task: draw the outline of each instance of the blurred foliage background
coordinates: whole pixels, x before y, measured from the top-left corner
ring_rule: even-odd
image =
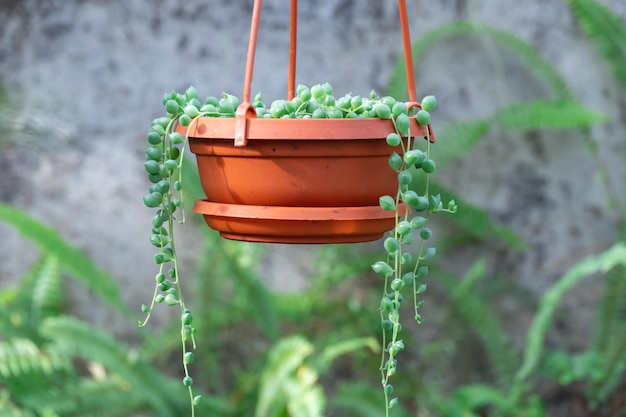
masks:
[[[435,184],[439,193],[458,202],[459,213],[439,220],[438,256],[431,261],[426,300],[438,300],[423,326],[406,324],[408,347],[394,385],[401,402],[394,415],[457,417],[626,416],[626,236],[623,182],[611,183],[614,166],[595,164],[598,182],[606,188],[608,198],[601,203],[620,229],[614,244],[577,259],[539,296],[522,287],[504,270],[490,267],[490,258],[482,254],[524,253],[528,245],[524,238],[493,215],[486,205],[465,201],[462,191],[449,184]],[[380,416],[385,413],[378,372],[380,283],[370,270],[377,246],[346,245],[318,248],[306,289],[288,292],[268,290],[258,272],[268,247],[222,240],[213,231],[203,228],[199,253],[186,281],[199,328],[194,380],[205,398],[198,415],[275,417]],[[123,290],[114,277],[54,230],[31,217],[26,210],[0,204],[0,220],[39,247],[39,258],[16,285],[3,285],[0,291],[0,415],[44,417],[153,415],[158,416],[188,416],[185,392],[180,380],[177,322],[135,334],[130,341],[90,324],[67,309],[66,286],[82,285],[111,311],[135,322],[137,314],[119,296]],[[461,21],[436,27],[414,41],[414,54],[418,72],[422,56],[434,48],[446,48],[450,39],[462,37],[495,44],[516,56],[522,66],[550,89],[549,96],[520,103],[502,102],[490,116],[449,121],[437,127],[437,139],[446,146],[434,147],[439,168],[451,167],[475,150],[491,130],[532,132],[554,129],[571,131],[585,139],[590,160],[598,157],[599,146],[591,127],[612,117],[588,107],[538,50],[511,32]],[[568,0],[568,5],[588,43],[601,56],[608,77],[613,77],[626,99],[626,23],[608,7],[595,0]],[[563,316],[561,302],[574,287],[591,278],[601,283],[591,319],[582,332],[589,337],[575,351],[548,341]],[[15,145],[17,136],[38,125],[20,124],[4,94],[0,94],[0,147]],[[510,329],[498,303],[504,299],[529,317],[527,329]],[[400,98],[404,95],[403,63],[398,61],[385,92]],[[471,261],[466,269],[450,268],[446,260],[469,250]],[[187,163],[187,183],[197,181],[192,162]],[[186,201],[202,197],[200,186],[196,183]],[[625,132],[614,132],[626,144]]]

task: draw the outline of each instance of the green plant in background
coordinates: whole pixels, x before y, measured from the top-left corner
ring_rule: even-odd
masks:
[[[621,389],[626,367],[626,329],[624,325],[624,293],[626,286],[623,264],[624,247],[619,243],[603,253],[577,264],[542,297],[523,351],[517,351],[503,329],[496,312],[489,306],[489,293],[476,287],[476,283],[485,273],[484,263],[478,263],[462,281],[435,264],[432,268],[452,301],[447,310],[446,325],[454,341],[469,331],[476,335],[494,373],[495,385],[475,384],[458,386],[451,396],[442,394],[446,389],[445,385],[431,383],[413,387],[421,399],[445,416],[469,415],[518,416],[546,416],[545,399],[540,398],[537,383],[540,375],[561,384],[576,382],[584,385],[589,409],[596,409],[605,403]],[[579,128],[590,150],[597,156],[597,146],[591,136],[591,125],[607,119],[603,115],[591,112],[577,102],[566,83],[533,48],[509,33],[488,27],[461,22],[442,26],[427,34],[416,43],[413,49],[417,60],[429,48],[441,40],[461,35],[478,37],[500,45],[511,51],[551,89],[553,98],[505,106],[496,110],[492,118],[448,123],[438,130],[438,137],[444,145],[435,149],[440,166],[470,151],[493,126],[508,129]],[[544,337],[553,322],[558,304],[564,292],[585,276],[601,272],[606,284],[605,294],[600,301],[592,344],[588,349],[578,354],[544,348]],[[571,0],[570,4],[585,30],[601,52],[616,77],[623,76],[626,60],[626,24],[608,8],[597,1]],[[482,239],[490,234],[500,237],[508,246],[522,248],[516,235],[487,219],[474,229],[471,217],[489,218],[483,209],[468,206],[450,190],[441,194],[461,201],[464,211],[451,219],[469,236]],[[403,91],[401,72],[403,64],[399,61],[391,85],[391,93]],[[606,166],[599,162],[598,168],[608,186]],[[457,326],[467,326],[455,335],[452,326],[458,320]],[[525,296],[508,283],[512,295]],[[441,346],[446,341],[436,341],[423,348]],[[614,193],[611,204],[619,202],[619,193]],[[457,240],[454,245],[463,247],[464,240]],[[430,184],[439,192],[438,184]],[[448,242],[440,242],[440,246],[446,247]],[[613,410],[623,415],[624,411]]]
[[[74,317],[64,314],[63,270],[78,279],[102,299],[120,311],[127,312],[120,301],[115,280],[96,266],[82,253],[67,243],[54,231],[31,218],[22,211],[0,204],[0,220],[14,227],[40,247],[42,252],[41,258],[14,288],[3,288],[0,292],[0,414],[4,416],[62,417],[81,416],[126,416],[133,412],[150,411],[161,416],[171,416],[180,413],[184,406],[173,393],[177,386],[172,380],[161,375],[144,357],[139,349],[131,349],[104,332]]]
[[[389,411],[380,399],[380,379],[370,371],[381,364],[370,352],[382,329],[371,318],[380,304],[380,282],[367,271],[380,257],[361,247],[342,246],[321,248],[308,289],[295,293],[270,293],[255,272],[265,247],[225,241],[206,229],[201,259],[190,274],[198,278],[185,284],[194,311],[198,353],[194,366],[203,371],[194,378],[194,389],[208,392],[197,410],[227,417],[351,415],[357,417],[378,417]],[[484,284],[491,272],[484,261],[477,261],[462,278],[454,275],[434,258],[427,263],[430,273],[438,277],[429,289],[449,299],[430,320],[446,330],[434,341],[419,344],[419,361],[407,360],[394,377],[394,394],[404,399],[393,411],[394,416],[422,415],[540,417],[548,414],[550,398],[543,397],[545,382],[581,387],[590,408],[598,410],[621,391],[626,373],[626,334],[624,311],[626,287],[623,244],[616,244],[604,253],[587,258],[572,267],[536,302],[503,276]],[[162,377],[148,361],[170,370],[172,359],[180,361],[180,349],[172,342],[171,331],[180,332],[182,321],[148,337],[140,348],[127,348],[109,335],[63,313],[63,292],[60,288],[61,270],[74,277],[116,309],[123,309],[115,281],[48,228],[42,227],[20,211],[0,205],[0,218],[37,243],[45,255],[17,287],[0,290],[0,414],[17,416],[128,415],[139,412],[161,415],[187,415],[178,369],[173,379]],[[436,161],[438,170],[472,150],[491,129],[577,128],[591,139],[590,127],[606,118],[578,104],[566,83],[535,49],[506,32],[462,22],[440,27],[416,42],[416,57],[441,40],[456,36],[477,36],[503,46],[546,83],[552,95],[548,98],[498,107],[490,117],[447,123],[436,130],[440,145],[423,154]],[[559,302],[573,286],[590,274],[607,283],[597,309],[590,346],[577,354],[552,347],[545,341],[559,314]],[[525,242],[513,231],[494,220],[485,209],[465,203],[454,192],[429,179],[428,193],[459,201],[464,210],[446,219],[459,231],[437,240],[438,253],[479,243],[503,243],[510,249],[524,249]],[[623,23],[597,1],[569,1],[583,27],[593,27],[593,43],[600,42],[610,68],[625,63],[623,31]],[[537,310],[521,347],[516,348],[492,302],[503,291],[528,311]],[[202,195],[192,162],[182,158],[182,142],[178,156],[170,147],[166,158],[176,161],[169,190],[176,190],[176,180],[184,184],[186,204]],[[452,363],[468,366],[454,372],[468,372],[470,381],[451,386],[446,379]],[[409,188],[424,193],[425,183],[414,167]],[[180,210],[173,194],[167,208],[169,213]],[[403,305],[403,314],[414,314],[412,306]],[[413,271],[415,260],[401,267]],[[343,357],[329,367],[339,351]],[[284,334],[306,334],[306,339]],[[615,409],[611,417],[626,413]],[[172,292],[158,290],[165,297]]]
[[[593,0],[567,0],[573,13],[587,37],[600,55],[622,91],[626,93],[626,67],[624,63],[626,59],[626,25],[621,17],[617,15],[603,3]],[[620,190],[620,183],[612,183],[600,153],[598,144],[602,141],[589,139],[594,145],[592,150],[598,161],[598,173],[604,184],[610,193],[609,207],[621,212],[622,220],[622,240],[626,241],[626,225],[623,221],[626,210],[626,206],[619,202]]]
[[[327,369],[336,358],[344,354],[367,347],[376,352],[379,348],[378,343],[372,338],[349,339],[327,347],[314,356],[315,346],[301,336],[293,336],[281,340],[269,351],[267,363],[261,375],[260,383],[259,396],[255,412],[255,417],[272,417],[286,415],[297,417],[321,417],[325,415],[326,396],[318,382],[320,373]]]
[[[623,345],[613,344],[608,350],[602,341],[605,337],[623,341],[623,323],[617,324],[618,316],[606,317],[603,313],[599,318],[602,335],[588,350],[579,354],[571,354],[561,351],[546,351],[545,338],[553,323],[560,301],[566,293],[584,278],[600,273],[607,276],[607,280],[611,280],[611,272],[622,271],[626,263],[626,246],[620,242],[601,254],[585,259],[574,266],[543,294],[526,336],[522,353],[512,349],[512,341],[508,340],[496,313],[480,293],[471,290],[485,274],[484,262],[478,262],[462,281],[460,288],[454,278],[440,270],[436,270],[437,275],[447,288],[451,297],[450,309],[461,318],[462,322],[478,334],[487,351],[491,366],[500,377],[495,385],[475,383],[457,387],[451,396],[444,397],[435,389],[428,393],[434,408],[440,410],[443,416],[469,415],[477,416],[480,410],[489,409],[489,416],[546,416],[544,402],[537,393],[537,376],[545,376],[563,385],[579,380],[587,384],[588,399],[592,408],[605,401],[609,393],[615,392],[626,372],[626,362],[623,352],[616,352],[612,349],[623,349]]]
[[[438,27],[423,35],[412,47],[414,62],[420,62],[427,51],[447,40],[457,38],[475,38],[492,47],[497,44],[510,52],[550,90],[551,97],[513,104],[506,104],[496,109],[492,117],[448,122],[443,124],[438,128],[437,136],[442,145],[434,148],[433,153],[440,167],[444,167],[461,157],[471,152],[489,132],[498,127],[505,131],[516,130],[527,131],[539,129],[559,129],[586,128],[606,120],[606,116],[590,110],[576,99],[565,81],[557,72],[550,63],[543,58],[535,48],[509,32],[487,26],[465,22],[452,22]],[[523,249],[526,245],[514,231],[493,221],[485,210],[467,203],[453,191],[434,181],[431,184],[432,193],[440,194],[444,199],[453,199],[463,206],[463,214],[449,218],[467,237],[482,239],[496,237],[512,248]],[[403,76],[404,60],[399,58],[392,72],[388,87],[388,94],[401,98],[406,90],[406,83]],[[455,234],[453,239],[460,241],[462,236]]]

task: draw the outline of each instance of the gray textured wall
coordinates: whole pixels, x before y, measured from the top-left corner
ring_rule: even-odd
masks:
[[[203,96],[229,91],[240,96],[252,1],[176,1],[3,0],[0,4],[0,80],[26,115],[30,129],[42,135],[22,146],[3,147],[0,159],[0,198],[31,213],[58,230],[124,283],[126,300],[132,305],[147,298],[146,285],[152,285],[152,249],[146,241],[151,212],[143,207],[140,198],[147,185],[142,165],[145,134],[150,120],[160,114],[162,94],[173,89],[181,91],[193,83]],[[460,18],[508,30],[536,46],[567,80],[575,94],[589,106],[610,116],[610,122],[593,128],[593,136],[601,145],[600,160],[591,158],[578,133],[569,131],[525,134],[493,131],[470,156],[439,175],[443,182],[454,185],[466,199],[484,208],[527,239],[530,247],[523,253],[486,253],[469,249],[455,255],[451,267],[463,272],[473,260],[485,255],[491,259],[491,268],[515,277],[521,285],[539,294],[580,257],[601,251],[615,239],[617,217],[605,210],[607,192],[595,176],[597,164],[604,164],[613,176],[611,180],[622,196],[626,102],[595,51],[581,34],[564,0],[443,0],[439,2],[408,0],[413,39],[443,23]],[[401,52],[395,0],[320,0],[300,2],[298,81],[307,84],[329,81],[337,91],[367,95],[372,88],[383,92],[393,63]],[[497,105],[546,96],[548,90],[512,56],[485,42],[459,39],[427,53],[417,70],[418,94],[435,93],[441,106],[434,114],[434,123],[490,115]],[[267,101],[285,96],[288,34],[287,1],[265,0],[262,15],[253,91],[262,91]],[[0,262],[0,280],[13,280],[36,256],[31,245],[0,224],[0,251],[7,255]],[[591,280],[566,303],[588,307],[596,290]],[[306,250],[291,247],[289,256],[302,258],[289,273],[307,270]],[[615,11],[626,18],[626,1],[606,0]],[[285,252],[270,252],[267,262],[269,272]],[[191,246],[197,238],[192,230],[185,230],[183,244]],[[512,326],[524,325],[503,305],[503,314],[510,314]],[[98,324],[112,320],[105,315],[90,312]],[[267,275],[268,281],[280,281],[285,270]]]

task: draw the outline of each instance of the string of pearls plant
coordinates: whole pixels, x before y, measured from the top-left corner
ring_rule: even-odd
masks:
[[[381,370],[387,413],[397,402],[397,398],[391,398],[393,388],[389,380],[396,372],[397,354],[405,348],[399,336],[401,329],[399,307],[403,298],[401,292],[404,287],[412,287],[416,321],[423,321],[418,311],[423,303],[416,298],[427,287],[419,281],[429,272],[420,262],[434,256],[435,249],[424,244],[432,235],[428,223],[430,214],[439,211],[456,212],[456,204],[451,200],[445,209],[440,198],[429,194],[428,177],[435,169],[435,163],[430,157],[430,140],[426,141],[426,151],[419,150],[416,138],[411,135],[409,118],[414,116],[421,125],[429,125],[431,111],[437,103],[433,95],[423,98],[420,110],[387,96],[379,97],[373,90],[367,98],[356,95],[348,94],[336,99],[329,83],[311,86],[298,85],[293,100],[276,100],[266,107],[260,93],[252,100],[258,118],[378,118],[392,120],[394,129],[386,138],[388,144],[393,147],[389,160],[390,167],[398,173],[398,188],[395,196],[380,196],[380,206],[386,210],[395,210],[395,227],[383,243],[387,258],[372,265],[374,271],[384,277],[384,293],[380,307],[384,349],[381,360]],[[153,258],[158,270],[155,276],[155,285],[150,305],[142,305],[142,312],[146,314],[145,320],[139,323],[143,328],[148,322],[157,303],[180,309],[181,360],[184,372],[183,383],[188,389],[191,407],[191,416],[195,417],[195,408],[201,401],[201,395],[194,395],[190,366],[194,362],[195,336],[192,313],[185,303],[179,273],[179,264],[175,243],[175,223],[184,223],[182,165],[187,138],[174,130],[177,124],[190,127],[199,117],[233,117],[240,102],[237,97],[223,92],[219,98],[212,96],[200,103],[197,90],[192,86],[182,94],[174,92],[163,96],[166,115],[153,120],[147,138],[145,169],[150,185],[142,200],[146,206],[156,210],[152,222],[150,242],[158,249]],[[421,195],[409,188],[417,171],[427,175],[425,192]],[[415,233],[419,234],[415,258],[408,249],[416,242]],[[422,215],[410,218],[411,210]]]
[[[428,267],[421,262],[434,257],[437,249],[427,243],[432,236],[432,231],[429,227],[430,214],[436,212],[456,213],[457,206],[454,200],[449,201],[445,209],[440,195],[431,195],[429,187],[429,176],[435,171],[436,165],[430,156],[430,130],[426,129],[426,151],[419,150],[417,138],[411,135],[409,117],[411,111],[405,103],[383,98],[381,105],[386,106],[377,112],[383,118],[391,118],[396,129],[386,137],[387,143],[394,148],[401,147],[401,155],[393,150],[389,159],[389,165],[398,175],[398,188],[395,196],[386,195],[380,197],[380,206],[386,210],[395,210],[395,227],[383,243],[386,253],[386,258],[371,265],[373,270],[384,277],[384,289],[380,307],[383,349],[380,368],[386,407],[386,417],[399,400],[393,396],[394,388],[390,381],[397,371],[397,355],[406,348],[400,336],[402,326],[400,322],[400,306],[404,298],[401,292],[409,287],[412,293],[414,316],[417,323],[422,323],[423,319],[419,311],[424,303],[417,297],[424,292],[427,286],[421,281],[428,273]],[[436,106],[435,96],[426,96],[422,101],[420,107],[415,116],[420,125],[428,126],[431,119],[430,113]],[[425,176],[423,195],[410,188],[414,177],[421,174]],[[411,210],[419,214],[411,218]],[[388,113],[391,108],[390,117],[385,117]],[[405,203],[403,210],[401,203]]]

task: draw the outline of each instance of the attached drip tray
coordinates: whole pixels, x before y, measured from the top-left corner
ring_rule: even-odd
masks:
[[[378,206],[340,207],[313,207],[267,206],[228,204],[197,200],[192,210],[203,215],[208,226],[220,232],[222,237],[233,240],[256,242],[297,244],[322,244],[366,242],[380,239],[384,233],[392,229],[395,223],[395,211],[387,211]]]

